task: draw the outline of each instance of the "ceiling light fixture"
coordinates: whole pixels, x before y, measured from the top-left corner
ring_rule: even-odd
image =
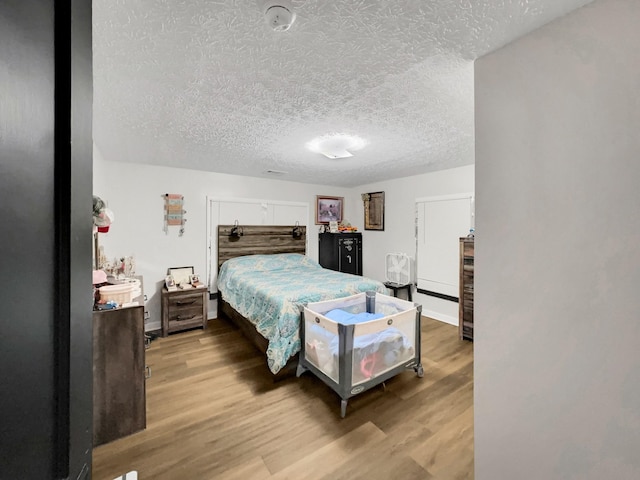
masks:
[[[281,32],[289,29],[295,20],[296,15],[292,8],[291,2],[288,0],[265,0],[263,4],[263,12],[265,16],[265,20],[270,27],[275,31]]]
[[[357,136],[339,133],[334,134],[328,134],[314,139],[306,144],[306,147],[313,152],[320,153],[327,157],[332,159],[352,157],[353,155],[352,151],[356,151],[366,146],[367,142],[361,138]]]

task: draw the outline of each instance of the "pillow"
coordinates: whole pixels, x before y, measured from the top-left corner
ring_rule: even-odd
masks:
[[[284,253],[286,254],[258,255],[250,255],[233,258],[225,262],[227,270],[231,268],[235,271],[265,271],[290,270],[304,268],[321,268],[319,264],[305,255],[292,253]]]

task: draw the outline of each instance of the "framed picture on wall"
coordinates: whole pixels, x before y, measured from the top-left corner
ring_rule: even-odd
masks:
[[[317,196],[316,207],[316,225],[327,225],[331,222],[342,222],[343,214],[344,197]]]
[[[364,202],[364,216],[365,230],[376,230],[383,231],[384,229],[385,192],[372,192],[374,193],[361,194]]]

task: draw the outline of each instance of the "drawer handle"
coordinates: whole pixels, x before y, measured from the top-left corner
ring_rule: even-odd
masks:
[[[184,316],[178,315],[177,317],[176,315],[176,320],[187,320],[192,319],[196,317],[196,315]]]
[[[195,298],[194,300],[188,301],[176,301],[176,304],[177,306],[190,305],[196,302]]]
[[[151,367],[149,365],[145,365],[145,379],[147,379],[151,377]]]

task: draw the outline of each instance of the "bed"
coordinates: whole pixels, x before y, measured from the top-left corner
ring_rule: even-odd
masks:
[[[297,365],[297,354],[300,350],[300,307],[307,303],[345,297],[361,292],[372,291],[388,293],[384,284],[375,280],[325,269],[304,254],[306,250],[306,231],[300,226],[297,235],[292,234],[294,226],[242,226],[238,236],[229,235],[236,226],[222,225],[218,227],[218,259],[219,269],[217,281],[220,312],[236,324],[255,345],[266,354],[268,368],[275,376],[284,371],[286,375],[295,373]]]

